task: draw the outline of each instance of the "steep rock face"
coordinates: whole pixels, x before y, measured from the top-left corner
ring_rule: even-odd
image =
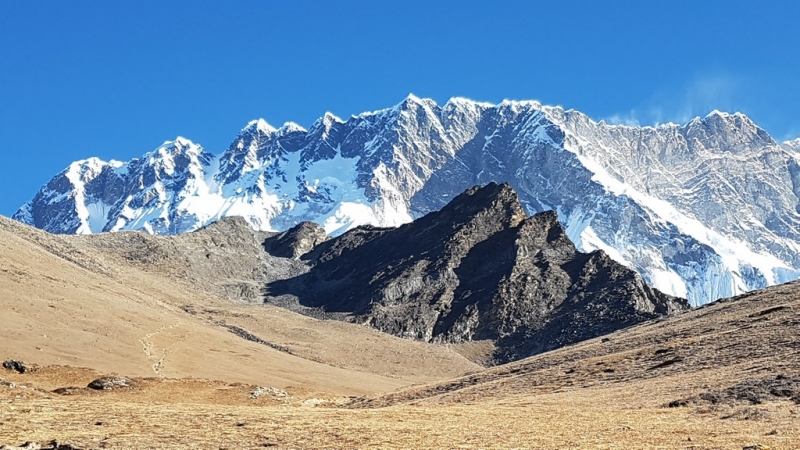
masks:
[[[54,233],[83,234],[138,229],[142,229],[152,234],[176,234],[197,229],[199,217],[191,204],[199,192],[207,191],[206,179],[215,157],[187,139],[179,138],[172,142],[166,142],[157,149],[127,163],[115,161],[107,162],[94,158],[75,162],[40,190],[32,201],[21,208],[14,218]],[[183,202],[187,203],[187,207],[173,207]]]
[[[788,266],[798,267],[798,243],[800,239],[800,218],[796,210],[798,199],[792,174],[797,172],[797,154],[787,146],[781,146],[742,113],[730,114],[715,111],[704,118],[696,118],[682,126],[671,124],[658,127],[635,128],[594,123],[582,114],[553,111],[554,120],[564,124],[567,135],[564,146],[587,161],[594,178],[611,191],[623,190],[652,215],[664,218],[677,226],[680,231],[711,247],[724,259],[727,253],[735,253],[736,241],[747,242],[753,256],[746,257],[739,251],[740,272],[758,271],[760,280],[742,276],[743,289],[759,288],[781,278],[780,272]]]
[[[273,256],[286,258],[297,259],[306,254],[319,244],[325,241],[328,237],[320,226],[312,222],[304,222],[286,231],[264,241],[264,247],[267,252]]]
[[[634,127],[596,122],[580,112],[528,102],[506,101],[496,105],[455,98],[443,105],[410,96],[394,107],[342,119],[327,113],[307,130],[290,122],[277,129],[259,119],[248,124],[221,155],[215,157],[182,137],[129,163],[80,160],[52,179],[14,218],[58,234],[141,229],[157,234],[172,234],[197,229],[226,216],[242,216],[255,230],[283,231],[305,221],[317,222],[328,234],[337,235],[361,225],[397,226],[441,208],[470,185],[506,180],[515,188],[527,213],[556,210],[568,236],[581,251],[603,250],[613,259],[638,271],[646,281],[662,291],[700,303],[800,278],[800,145],[797,140],[779,144],[743,114],[712,113],[682,125],[668,124],[655,127]]]
[[[499,344],[492,362],[506,362],[603,334],[645,320],[688,308],[686,301],[663,294],[648,287],[637,273],[615,262],[600,250],[587,254],[579,252],[569,240],[555,213],[547,211],[528,218],[515,192],[506,184],[489,183],[486,187],[469,189],[442,209],[396,229],[358,228],[319,245],[304,257],[312,266],[311,271],[298,277],[267,284],[267,296],[295,295],[303,306],[323,308],[327,311],[352,314],[357,321],[398,336],[428,341],[453,343],[489,339]]]

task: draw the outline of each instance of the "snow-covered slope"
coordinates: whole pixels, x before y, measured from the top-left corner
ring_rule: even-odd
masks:
[[[715,112],[682,125],[669,124],[656,127],[634,127],[596,122],[579,112],[528,101],[487,104],[454,97],[444,105],[410,96],[394,107],[351,117],[345,121],[327,113],[307,130],[290,122],[276,129],[260,119],[249,123],[218,157],[182,137],[127,163],[101,161],[95,158],[76,162],[54,178],[14,216],[17,220],[57,233],[85,233],[139,229],[164,235],[194,230],[225,216],[240,215],[259,230],[284,230],[301,221],[314,220],[334,235],[364,223],[394,227],[437,209],[470,186],[491,181],[509,181],[530,213],[556,209],[570,236],[581,250],[603,249],[616,260],[638,270],[648,282],[666,293],[685,297],[696,304],[799,278],[800,269],[800,140],[778,143],[744,115]]]

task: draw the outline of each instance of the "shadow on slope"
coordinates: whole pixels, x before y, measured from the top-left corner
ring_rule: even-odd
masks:
[[[380,407],[410,402],[455,403],[487,401],[510,401],[515,397],[585,389],[588,396],[593,389],[617,390],[633,403],[654,406],[688,406],[702,402],[711,403],[759,402],[787,398],[797,398],[796,381],[800,375],[800,336],[796,331],[800,323],[800,282],[793,282],[713,303],[686,313],[645,322],[607,335],[442,383],[407,389],[386,395],[356,399],[352,407]]]
[[[602,252],[581,254],[568,239],[554,211],[527,217],[514,191],[506,184],[491,183],[483,187],[472,187],[442,209],[396,229],[361,227],[321,244],[302,257],[312,266],[310,271],[293,278],[267,283],[265,291],[267,299],[292,296],[304,307],[322,308],[326,311],[347,314],[349,319],[398,336],[432,342],[458,343],[490,339],[499,345],[489,363],[503,363],[596,336],[645,320],[688,308],[687,303],[649,288],[636,273],[614,262]]]

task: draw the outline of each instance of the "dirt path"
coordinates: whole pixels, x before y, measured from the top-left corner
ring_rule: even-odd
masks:
[[[183,334],[178,339],[159,351],[154,339],[163,333],[180,327],[184,324],[182,321],[158,329],[150,333],[145,334],[139,341],[147,358],[155,361],[152,365],[153,372],[159,377],[164,377],[163,373],[166,363],[167,358],[175,346],[187,340],[189,336],[190,332],[185,330]]]

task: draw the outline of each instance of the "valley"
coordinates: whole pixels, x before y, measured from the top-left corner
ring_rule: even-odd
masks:
[[[594,337],[493,367],[484,367],[500,341],[427,342],[396,337],[321,310],[295,307],[306,315],[264,302],[270,293],[259,288],[280,279],[311,273],[302,255],[320,244],[304,232],[291,235],[258,232],[234,220],[224,220],[197,232],[165,238],[130,232],[77,237],[54,235],[0,217],[0,295],[4,296],[0,345],[3,360],[22,361],[31,371],[0,370],[0,443],[8,446],[34,442],[42,448],[149,448],[200,447],[229,448],[373,448],[394,447],[435,448],[748,448],[791,449],[800,445],[797,415],[800,411],[800,342],[796,330],[800,324],[798,283],[785,284],[693,309],[623,323]],[[85,387],[102,376],[123,381],[104,391]],[[475,198],[504,189],[491,186],[471,193]],[[469,203],[462,203],[449,223],[458,223]],[[273,240],[293,250],[278,258]],[[346,249],[332,239],[329,248]],[[479,230],[474,221],[464,229]]]
[[[447,381],[409,387],[391,393],[344,396],[286,388],[287,396],[271,394],[252,399],[254,385],[232,382],[149,377],[133,378],[137,388],[58,395],[51,390],[65,386],[82,386],[101,374],[92,370],[49,366],[24,375],[4,370],[0,378],[28,388],[0,388],[0,442],[57,441],[81,448],[182,447],[247,448],[370,448],[397,447],[436,448],[743,448],[754,445],[772,449],[791,449],[800,444],[798,421],[800,345],[796,333],[800,303],[797,284],[791,284],[635,327],[521,361]],[[716,395],[670,408],[671,402],[720,391],[749,380],[775,380],[779,375],[790,379],[783,390],[748,388],[741,397]]]

